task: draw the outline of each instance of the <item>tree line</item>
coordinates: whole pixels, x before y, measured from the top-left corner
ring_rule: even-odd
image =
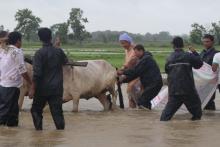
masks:
[[[59,37],[63,43],[77,43],[81,45],[84,41],[88,42],[109,43],[114,43],[118,42],[118,37],[121,33],[126,31],[112,31],[110,30],[104,31],[88,32],[85,27],[85,24],[89,22],[87,18],[84,15],[83,11],[79,8],[72,8],[66,21],[55,24],[50,27],[52,31],[54,38]],[[15,31],[19,31],[23,36],[26,41],[38,41],[37,32],[42,22],[41,18],[35,16],[31,10],[26,8],[27,9],[22,9],[17,11],[15,15],[15,19],[17,23],[16,27],[14,29]],[[220,22],[211,24],[211,29],[207,29],[202,25],[195,23],[191,25],[192,29],[189,35],[182,35],[185,41],[196,44],[201,44],[201,40],[203,35],[209,33],[214,35],[217,41],[216,41],[220,46]],[[156,34],[147,33],[143,34],[136,34],[127,32],[133,38],[135,42],[170,42],[173,37],[168,31],[163,31]],[[5,30],[4,26],[0,24],[0,30]]]
[[[207,28],[200,24],[196,23],[195,23],[191,25],[192,29],[192,31],[190,33],[190,41],[195,44],[201,44],[202,40],[203,39],[201,39],[204,34],[210,34],[214,36],[215,36],[216,44],[220,45],[220,21],[216,23],[216,22],[211,23],[211,27],[209,28]]]

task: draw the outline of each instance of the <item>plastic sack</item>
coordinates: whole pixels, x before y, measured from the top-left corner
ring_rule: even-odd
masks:
[[[201,100],[202,105],[202,109],[204,109],[204,108],[209,101],[216,90],[216,88],[218,84],[218,75],[217,73],[213,73],[211,66],[205,63],[204,63],[202,67],[199,69],[193,69],[193,73],[196,87],[198,93]],[[162,109],[164,108],[168,100],[168,88],[166,85],[160,92],[151,102],[152,105],[152,109],[158,109],[156,108]],[[186,107],[183,105],[180,109],[183,111],[187,111]]]

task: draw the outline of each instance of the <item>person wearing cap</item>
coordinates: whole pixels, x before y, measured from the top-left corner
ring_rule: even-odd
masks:
[[[119,36],[119,41],[122,47],[124,48],[125,52],[125,61],[122,68],[121,68],[122,70],[129,69],[133,67],[137,64],[138,60],[138,59],[135,55],[134,48],[135,46],[132,39],[127,33],[124,33]],[[137,102],[137,98],[140,94],[141,84],[139,78],[136,78],[128,83],[127,90],[128,97],[129,101],[129,107],[132,108],[136,108]]]
[[[174,52],[168,57],[167,62],[165,65],[165,70],[168,75],[168,97],[169,95],[168,101],[165,108],[162,113],[160,120],[163,121],[169,121],[180,107],[184,104],[188,110],[192,115],[192,120],[200,120],[202,116],[201,101],[198,94],[195,86],[194,79],[192,71],[192,68],[198,69],[202,67],[203,63],[198,53],[194,52],[190,53],[183,50],[184,46],[183,39],[180,37],[175,37],[172,42],[173,46]]]
[[[151,100],[158,95],[163,85],[162,79],[159,67],[158,66],[151,53],[145,50],[143,46],[144,45],[137,45],[134,47],[134,51],[137,58],[138,56],[139,61],[135,66],[129,69],[119,70],[117,72],[120,77],[120,81],[123,83],[126,83],[131,81],[137,78],[140,78],[141,86],[142,84],[143,88],[141,95],[138,97],[137,102],[138,106],[141,108],[147,109],[151,110]]]
[[[19,110],[18,101],[20,93],[20,87],[22,86],[23,82],[22,77],[30,84],[31,84],[31,80],[27,73],[26,67],[24,61],[23,51],[20,49],[22,44],[22,36],[20,33],[16,32],[12,32],[9,34],[5,32],[1,32],[0,34],[1,42],[1,47],[4,47],[1,49],[0,60],[0,125],[6,125],[10,127],[14,127],[18,126],[19,120]]]

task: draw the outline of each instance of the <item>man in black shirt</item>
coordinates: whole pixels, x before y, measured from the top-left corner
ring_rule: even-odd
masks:
[[[198,53],[195,52],[191,53],[185,52],[183,49],[184,46],[182,38],[178,37],[174,37],[172,44],[173,42],[174,51],[169,57],[165,66],[165,70],[168,75],[168,91],[169,97],[168,102],[165,108],[162,113],[161,117],[161,121],[167,121],[171,119],[176,112],[181,106],[183,104],[187,107],[188,111],[193,115],[192,120],[197,120],[201,119],[202,113],[201,106],[201,102],[196,90],[192,71],[192,67],[198,69],[203,65],[203,63],[200,58]]]
[[[201,59],[205,62],[211,66],[212,66],[213,59],[215,54],[218,52],[214,47],[214,36],[207,34],[205,36],[204,34],[203,40],[203,44],[205,48],[200,54]],[[207,110],[216,110],[215,102],[214,102],[216,94],[215,92],[212,97],[208,103],[205,108]],[[195,52],[195,49],[190,47],[191,51]]]
[[[43,107],[44,109],[46,103],[48,102],[53,119],[55,123],[57,129],[61,130],[65,128],[65,124],[64,119],[62,107],[63,85],[63,68],[62,70],[63,65],[67,63],[67,58],[62,49],[53,47],[52,43],[51,42],[52,37],[51,32],[52,31],[47,28],[42,28],[38,31],[38,35],[40,39],[43,43],[43,47],[36,52],[34,57],[33,68],[33,84],[31,89],[30,96],[34,97],[32,106],[31,111],[35,128],[37,129],[35,130],[42,130],[42,119]]]
[[[138,98],[138,103],[137,101],[138,106],[142,107],[143,108],[151,109],[151,100],[158,95],[163,85],[162,80],[161,74],[158,66],[151,53],[146,51],[142,45],[136,45],[134,49],[135,53],[135,54],[139,59],[139,61],[137,65],[130,69],[124,70],[125,71],[121,70],[118,71],[118,75],[123,75],[121,79],[121,80],[123,83],[127,83],[139,77],[142,85],[143,87],[143,91],[142,95]]]

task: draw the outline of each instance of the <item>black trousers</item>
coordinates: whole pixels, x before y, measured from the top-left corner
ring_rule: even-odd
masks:
[[[149,109],[151,109],[151,100],[157,96],[161,89],[163,85],[163,83],[161,82],[157,82],[159,83],[155,83],[150,86],[149,86],[145,88],[144,87],[144,92],[142,94],[138,99],[138,106],[143,106]]]
[[[42,112],[43,114],[43,110],[47,102],[49,105],[49,106],[52,116],[53,119],[57,130],[63,130],[65,128],[65,124],[62,107],[62,100],[61,96],[38,96],[40,97],[36,96],[38,97],[34,97],[32,106],[31,111],[32,116],[34,125],[36,130],[41,130],[43,129],[42,125],[43,125],[42,121],[43,117]]]
[[[20,89],[15,87],[4,87],[0,86],[0,125],[6,125],[10,127],[13,127],[18,126],[19,118],[19,110],[18,101],[20,93]]]
[[[160,121],[169,121],[181,106],[183,104],[184,104],[189,112],[193,115],[192,120],[197,120],[201,119],[202,116],[201,101],[197,93],[193,95],[183,95],[173,96],[169,96],[169,99],[167,104],[165,108],[162,113]]]
[[[216,93],[214,93],[207,105],[206,105],[204,109],[207,110],[216,110],[215,101],[214,102],[216,95]]]

